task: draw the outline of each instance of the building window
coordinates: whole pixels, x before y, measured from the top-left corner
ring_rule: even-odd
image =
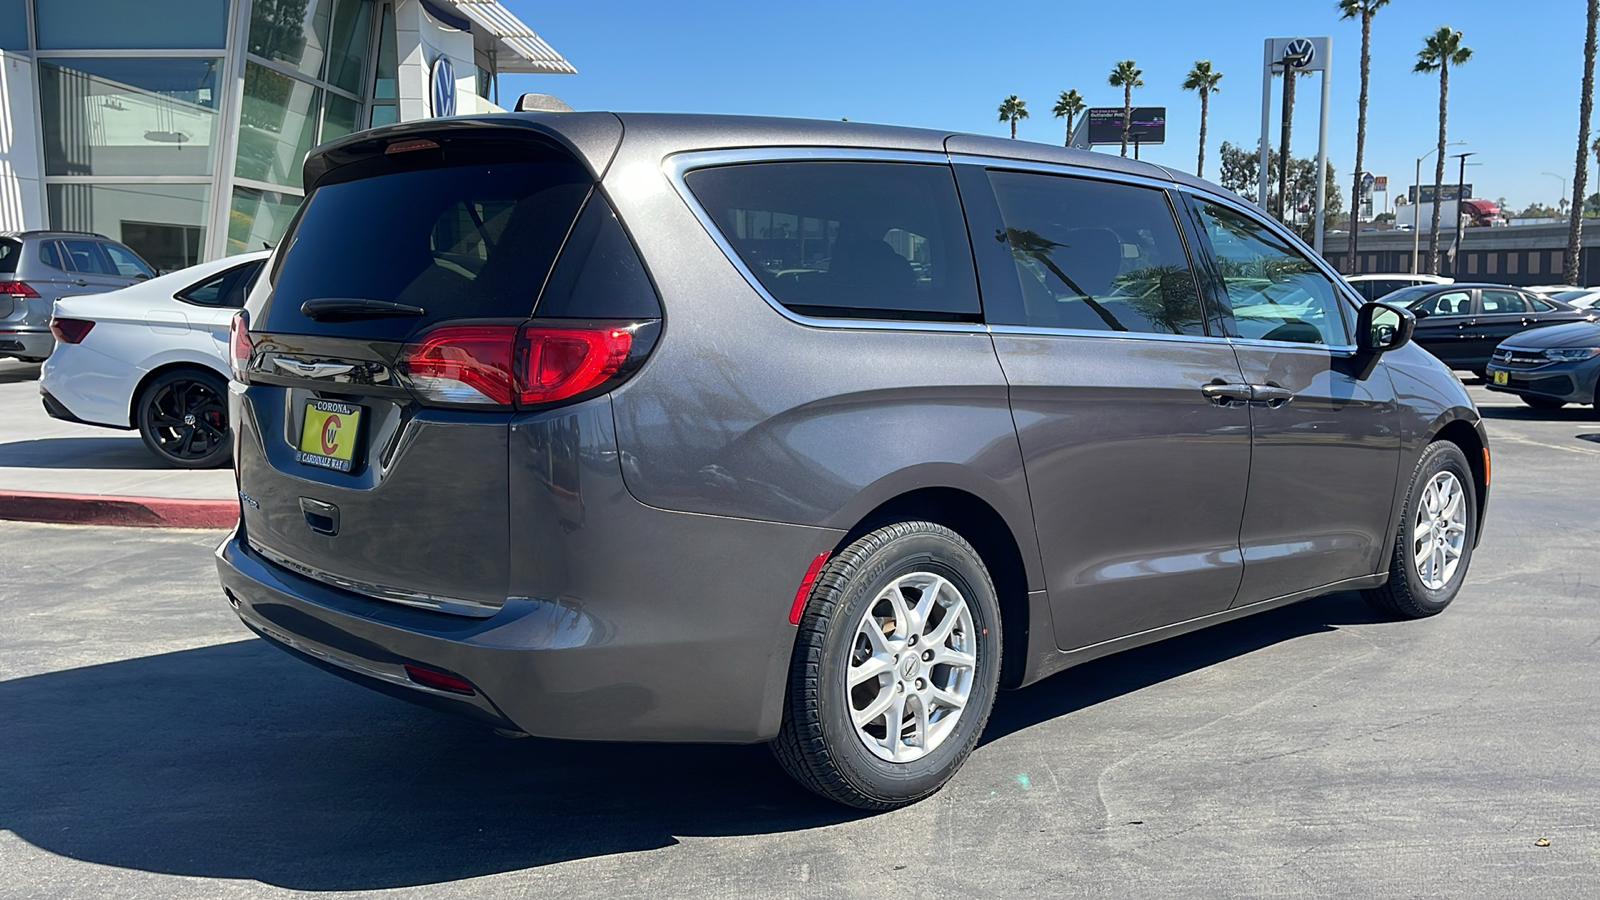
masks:
[[[123,242],[158,269],[170,271],[200,262],[209,213],[210,185],[201,184],[54,184],[46,185],[50,221],[55,228],[99,233]]]
[[[1520,252],[1508,252],[1506,255],[1506,274],[1511,275],[1519,274]]]
[[[1480,253],[1468,253],[1466,256],[1466,265],[1467,273],[1474,275],[1478,273]]]
[[[1485,268],[1486,274],[1493,275],[1498,273],[1498,263],[1500,255],[1498,252],[1490,252],[1486,254],[1486,266]]]
[[[152,10],[152,4],[130,0],[36,0],[34,5],[39,50],[222,49],[226,44],[229,0],[162,0],[159,11]]]
[[[0,0],[0,49],[26,51],[30,49],[26,7],[26,0]]]
[[[1541,274],[1541,266],[1543,259],[1544,251],[1531,251],[1528,255],[1528,274]]]
[[[398,122],[397,101],[397,57],[395,43],[395,26],[392,7],[386,3],[382,10],[375,67],[368,125],[374,127]]]
[[[246,67],[235,173],[237,177],[281,185],[300,185],[301,165],[309,149],[314,145],[316,116],[322,91],[311,84],[251,62]]]
[[[226,254],[231,255],[265,249],[278,243],[303,199],[295,194],[239,187],[234,189],[230,213]]]
[[[1559,272],[1564,272],[1564,250],[1558,250],[1556,251],[1551,251],[1551,265],[1550,270],[1552,274]]]
[[[46,175],[210,175],[218,120],[218,73],[222,60],[213,58],[74,58],[38,62]]]

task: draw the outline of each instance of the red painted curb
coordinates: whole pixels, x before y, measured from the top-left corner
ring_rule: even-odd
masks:
[[[230,500],[188,499],[100,495],[0,491],[0,519],[65,524],[152,527],[231,528],[238,519],[238,503]]]

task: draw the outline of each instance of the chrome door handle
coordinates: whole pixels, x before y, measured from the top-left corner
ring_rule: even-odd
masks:
[[[1202,387],[1201,392],[1213,403],[1220,406],[1227,406],[1234,402],[1245,403],[1250,402],[1253,398],[1253,390],[1251,385],[1236,383],[1225,383],[1219,379]]]
[[[1273,408],[1278,408],[1292,401],[1294,393],[1288,389],[1273,385],[1252,385],[1252,402],[1263,403]]]

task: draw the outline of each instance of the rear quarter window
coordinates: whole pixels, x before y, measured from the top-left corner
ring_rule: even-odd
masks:
[[[401,340],[439,320],[470,318],[520,318],[530,315],[557,253],[591,189],[593,180],[581,164],[555,150],[524,143],[505,153],[507,160],[448,166],[417,165],[408,160],[352,165],[359,174],[376,174],[318,185],[307,199],[259,302],[263,307],[251,328],[265,331]],[[321,298],[370,299],[422,307],[425,316],[340,322],[311,320],[299,311],[304,301]]]
[[[18,261],[22,251],[22,243],[12,240],[0,240],[0,273],[11,274],[16,272],[18,267]]]
[[[981,319],[972,255],[951,169],[943,165],[881,162],[808,161],[749,163],[694,170],[684,180],[736,256],[774,299],[801,315],[835,318],[975,322]]]

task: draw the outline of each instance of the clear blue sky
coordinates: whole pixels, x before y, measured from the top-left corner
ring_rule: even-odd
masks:
[[[1199,117],[1197,96],[1178,87],[1195,59],[1208,59],[1226,75],[1211,102],[1206,176],[1217,176],[1216,148],[1224,140],[1253,146],[1259,131],[1262,44],[1264,37],[1328,35],[1334,40],[1329,156],[1343,186],[1353,163],[1358,90],[1359,24],[1338,19],[1335,0],[1232,0],[1226,3],[1168,0],[975,3],[812,0],[806,3],[694,2],[504,3],[576,66],[577,76],[502,76],[502,97],[524,91],[552,92],[579,109],[706,112],[848,119],[1005,135],[995,107],[1012,92],[1027,100],[1032,117],[1019,125],[1019,138],[1060,144],[1064,128],[1049,112],[1061,89],[1077,88],[1092,105],[1119,106],[1122,96],[1105,81],[1116,60],[1134,58],[1145,73],[1134,103],[1168,107],[1168,143],[1144,149],[1144,159],[1193,171]],[[1581,0],[1522,0],[1514,4],[1484,0],[1395,0],[1375,18],[1366,169],[1389,176],[1396,195],[1412,182],[1415,158],[1435,145],[1439,78],[1410,72],[1423,37],[1443,23],[1462,30],[1475,56],[1450,76],[1450,140],[1467,140],[1480,166],[1467,168],[1478,197],[1506,197],[1517,210],[1533,200],[1554,204],[1563,189],[1555,173],[1570,180],[1574,164],[1585,8]],[[1314,76],[1299,82],[1293,150],[1297,156],[1315,154],[1317,89]],[[1590,158],[1590,192],[1596,190],[1595,161]],[[1423,183],[1432,184],[1431,161],[1424,164]]]

